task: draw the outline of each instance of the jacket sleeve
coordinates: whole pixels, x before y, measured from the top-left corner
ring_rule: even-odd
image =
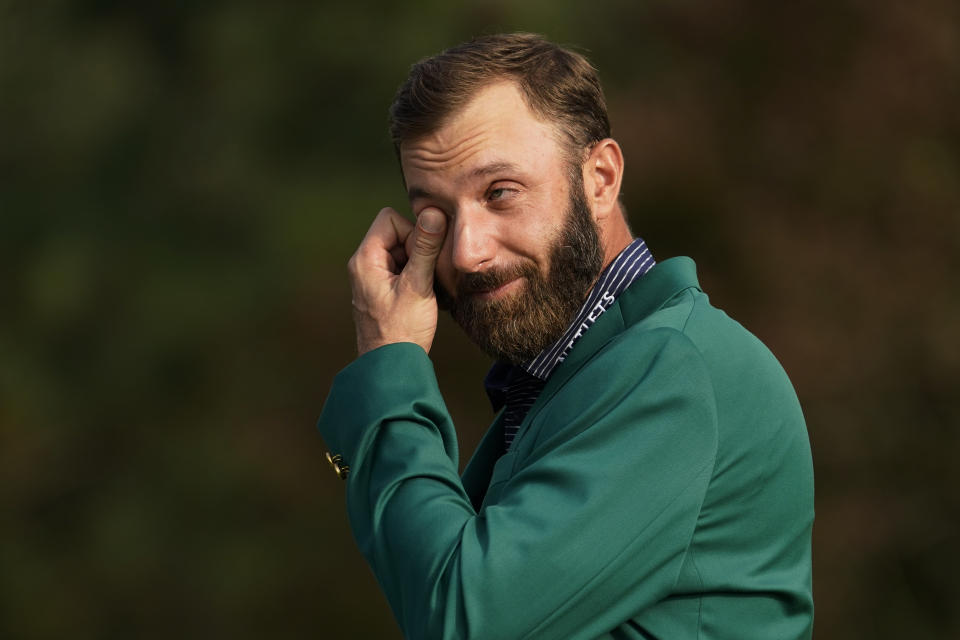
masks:
[[[455,431],[436,384],[431,362],[422,349],[410,343],[388,345],[361,357],[337,375],[318,424],[327,444],[352,467],[347,482],[347,506],[353,532],[383,589],[407,639],[486,638],[595,638],[670,593],[679,573],[713,467],[717,443],[715,406],[711,384],[699,353],[680,332],[665,329],[646,333],[643,339],[619,339],[588,362],[538,413],[529,429],[536,443],[501,457],[493,474],[497,497],[475,512],[458,476]]]

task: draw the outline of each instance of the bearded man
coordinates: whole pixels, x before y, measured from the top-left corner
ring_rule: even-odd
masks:
[[[811,637],[812,618],[810,537],[813,517],[812,467],[807,432],[794,389],[776,359],[754,336],[709,303],[688,257],[656,262],[642,240],[631,235],[619,197],[624,165],[621,149],[611,136],[604,99],[595,71],[583,57],[528,33],[482,37],[416,64],[391,107],[391,129],[416,224],[387,207],[379,213],[349,264],[359,356],[334,381],[319,422],[334,470],[345,480],[351,527],[407,638],[670,638],[787,639]],[[498,415],[460,477],[457,440],[428,356],[436,329],[438,306],[447,308],[473,341],[496,360],[485,383]]]

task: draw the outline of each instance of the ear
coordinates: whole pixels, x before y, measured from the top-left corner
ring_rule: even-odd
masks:
[[[613,214],[620,215],[620,210],[618,201],[624,167],[624,161],[622,152],[617,142],[609,137],[600,141],[593,146],[584,165],[584,185],[585,195],[597,220],[603,220]]]

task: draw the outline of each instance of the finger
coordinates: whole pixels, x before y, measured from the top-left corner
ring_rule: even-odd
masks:
[[[404,247],[397,246],[389,251],[392,261],[390,267],[394,274],[398,274],[401,272],[407,261],[407,253]],[[412,233],[408,238],[412,237]]]
[[[386,207],[379,212],[361,243],[356,255],[359,261],[366,265],[394,272],[398,271],[406,261],[405,242],[414,228],[414,224],[390,207]]]
[[[416,226],[412,233],[412,241],[408,238],[407,245],[408,261],[401,274],[408,282],[412,289],[426,296],[432,292],[435,265],[444,242],[446,231],[446,216],[438,209],[429,207],[422,210],[418,216]]]

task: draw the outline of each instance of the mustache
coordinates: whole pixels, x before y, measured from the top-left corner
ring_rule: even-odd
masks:
[[[493,290],[520,277],[530,276],[531,272],[536,272],[536,268],[531,264],[519,263],[504,268],[488,269],[481,272],[463,274],[457,285],[457,297]]]

